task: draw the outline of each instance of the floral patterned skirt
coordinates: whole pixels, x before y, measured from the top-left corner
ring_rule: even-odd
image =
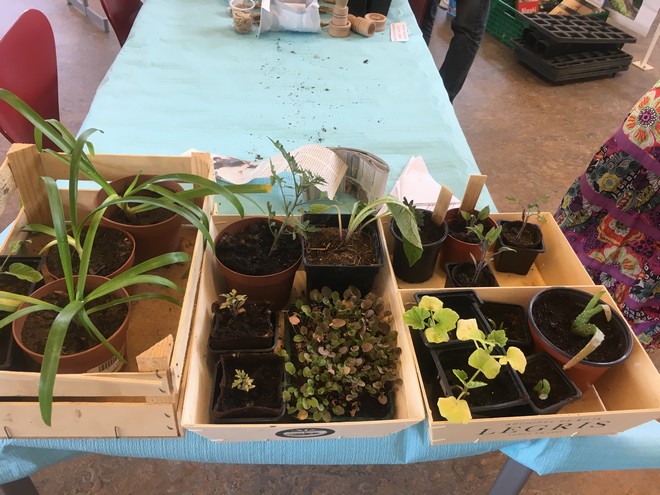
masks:
[[[573,183],[563,199],[555,217],[565,235],[595,283],[606,286],[643,345],[656,348],[660,347],[660,196],[658,192],[660,179],[660,80],[637,104],[625,120],[623,125],[597,152],[584,174]]]

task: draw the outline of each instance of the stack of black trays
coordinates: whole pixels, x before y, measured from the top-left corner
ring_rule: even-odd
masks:
[[[624,44],[636,42],[636,38],[613,26],[609,25],[603,20],[592,16],[576,15],[567,16],[544,14],[527,14],[524,19],[530,24],[521,38],[513,41],[515,54],[525,64],[551,82],[561,83],[614,75],[619,72],[627,70],[633,58],[621,50]]]

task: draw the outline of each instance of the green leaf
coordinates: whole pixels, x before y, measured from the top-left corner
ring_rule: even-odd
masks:
[[[286,362],[285,365],[285,371],[291,375],[295,375],[296,371],[294,364],[291,362]]]
[[[450,340],[448,333],[451,329],[447,330],[445,326],[441,324],[436,324],[431,327],[426,328],[425,333],[424,333],[427,340],[432,343],[441,343],[446,342]]]
[[[508,347],[507,352],[505,359],[499,361],[502,364],[509,364],[512,368],[520,373],[524,373],[526,366],[527,361],[525,355],[519,348],[515,347]]]
[[[418,307],[426,309],[431,312],[435,312],[443,309],[443,302],[439,299],[437,297],[424,295],[420,300]]]
[[[508,340],[506,336],[506,332],[503,330],[494,330],[487,336],[487,340],[503,348],[505,347]]]
[[[486,378],[491,379],[495,378],[499,373],[501,366],[499,362],[484,349],[478,348],[472,353],[468,359],[468,364],[472,367],[482,372]]]
[[[458,313],[453,310],[449,308],[443,308],[439,310],[432,313],[433,319],[442,330],[447,332],[453,330],[456,326],[459,319]]]
[[[468,403],[464,400],[453,397],[448,397],[446,398],[439,398],[437,402],[437,406],[442,417],[446,418],[449,422],[456,423],[467,424],[472,418]]]
[[[452,369],[453,373],[459,380],[463,385],[465,385],[469,378],[467,374],[464,370],[458,369]]]
[[[472,340],[481,341],[485,339],[485,335],[478,327],[476,319],[472,318],[473,319],[459,319],[456,326],[456,335],[459,340],[464,341]]]
[[[533,389],[538,395],[540,400],[546,400],[549,396],[551,388],[549,383],[547,379],[541,379],[536,384]]]
[[[43,279],[42,274],[38,271],[31,267],[22,263],[12,263],[9,267],[8,272],[17,278],[31,282],[35,283]]]
[[[419,330],[425,329],[427,327],[426,323],[426,319],[430,317],[430,312],[426,309],[419,306],[415,306],[403,313],[403,319],[404,323],[414,329]]]
[[[488,383],[475,380],[474,380],[464,385],[468,388],[466,389],[471,389],[483,387],[488,385],[486,384]]]

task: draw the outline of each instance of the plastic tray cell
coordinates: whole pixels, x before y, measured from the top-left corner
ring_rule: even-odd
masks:
[[[616,27],[609,25],[603,20],[592,16],[578,15],[567,16],[544,14],[528,14],[524,18],[531,28],[539,32],[549,40],[554,43],[616,44],[635,43],[636,38]]]

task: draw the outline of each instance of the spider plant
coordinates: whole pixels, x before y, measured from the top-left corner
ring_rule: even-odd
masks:
[[[76,139],[70,131],[60,122],[54,119],[45,120],[24,101],[6,89],[0,88],[0,98],[20,113],[35,126],[35,142],[39,151],[44,151],[62,160],[70,166],[75,165],[84,176],[98,185],[109,196],[99,208],[116,205],[131,219],[141,212],[156,208],[164,208],[182,216],[204,235],[205,240],[212,244],[213,240],[209,232],[209,220],[203,209],[194,203],[194,199],[210,195],[219,195],[233,205],[239,215],[243,216],[244,209],[236,194],[268,193],[272,187],[266,184],[222,185],[198,175],[183,173],[165,174],[149,178],[139,185],[137,176],[125,191],[120,193],[97,171],[90,158],[94,153],[94,146],[88,139],[94,132],[101,131],[93,128],[86,130]],[[159,185],[164,182],[176,182],[196,186],[179,192],[173,192]],[[64,153],[58,153],[49,149],[43,149],[43,140],[45,136]],[[77,199],[77,187],[70,189],[70,199]],[[85,225],[72,217],[72,225]],[[144,192],[155,193],[157,197],[151,197]],[[83,151],[87,148],[89,156]],[[75,231],[72,238],[76,239]]]
[[[99,331],[91,320],[90,315],[111,306],[146,299],[162,299],[178,304],[174,298],[163,294],[153,293],[142,293],[116,299],[108,303],[98,305],[97,300],[101,297],[134,285],[147,283],[183,292],[176,284],[164,277],[146,273],[155,269],[172,264],[189,261],[188,253],[181,252],[167,253],[137,265],[93,290],[86,292],[87,271],[94,239],[105,208],[100,209],[91,215],[87,233],[81,250],[79,276],[74,278],[70,252],[68,248],[69,239],[63,206],[55,180],[48,177],[41,177],[45,184],[53,220],[53,227],[61,263],[63,268],[66,287],[67,304],[62,307],[30,297],[6,292],[0,292],[0,298],[14,300],[23,304],[20,309],[0,321],[0,329],[19,318],[40,311],[53,311],[58,313],[50,329],[43,355],[39,384],[39,404],[42,418],[47,425],[51,426],[53,390],[62,350],[63,340],[72,321],[84,327],[94,339],[107,347],[114,356],[124,362],[123,358]]]

